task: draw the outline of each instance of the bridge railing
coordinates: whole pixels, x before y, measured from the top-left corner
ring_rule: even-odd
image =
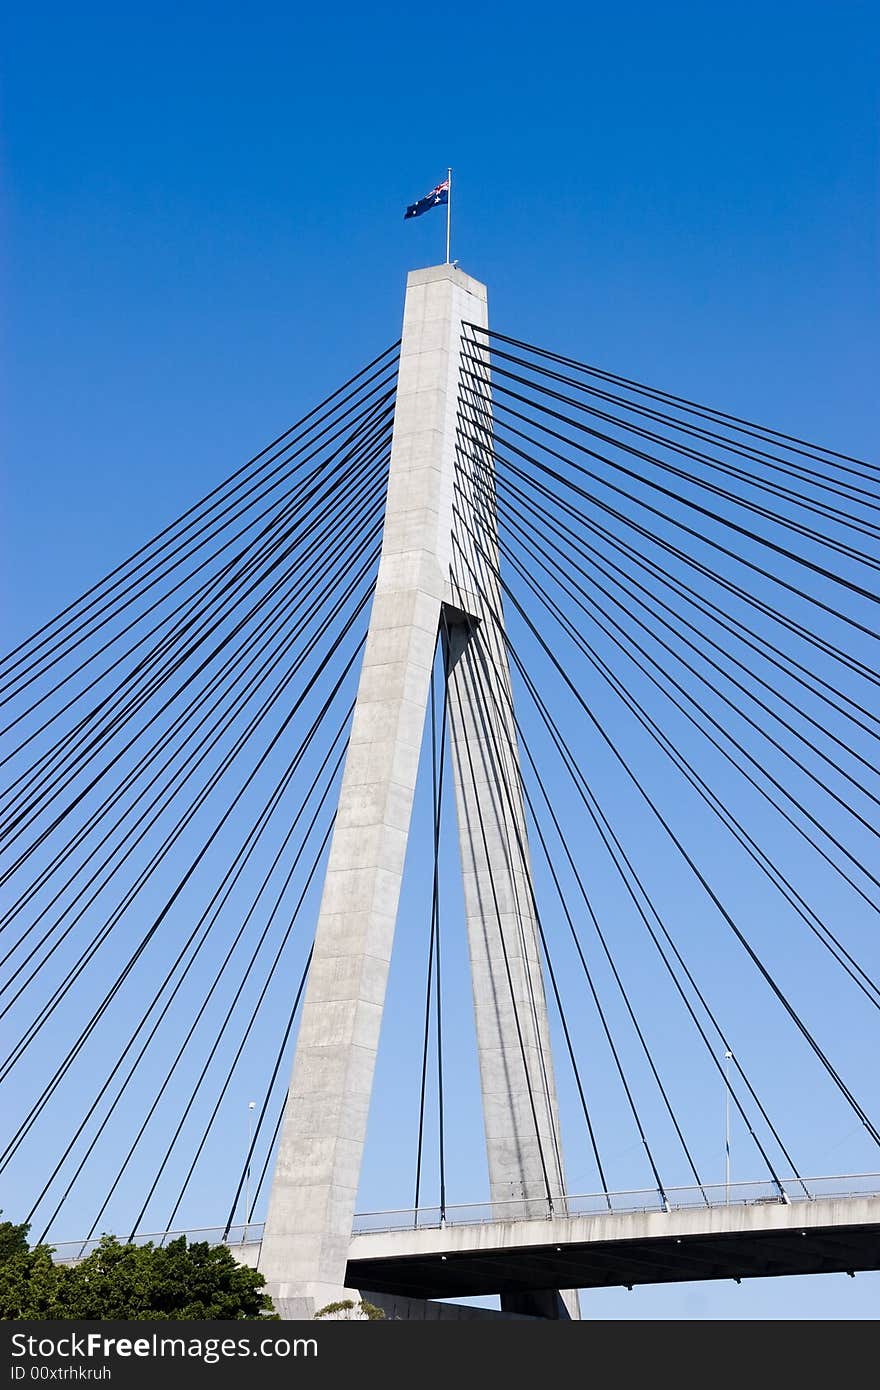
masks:
[[[822,1198],[880,1195],[880,1173],[783,1178],[778,1185],[771,1181],[719,1183],[665,1189],[639,1189],[609,1193],[567,1194],[554,1200],[552,1210],[547,1202],[534,1199],[492,1203],[478,1203],[358,1213],[354,1219],[354,1233],[413,1228],[439,1228],[447,1225],[480,1224],[504,1220],[534,1220],[553,1216],[619,1214],[630,1212],[667,1211],[698,1207],[810,1201]],[[261,1243],[265,1224],[253,1222],[229,1227],[183,1228],[173,1231],[135,1234],[132,1243],[162,1246],[184,1235],[191,1242],[252,1246]],[[57,1262],[76,1262],[96,1250],[100,1238],[53,1242]]]
[[[533,1220],[541,1216],[622,1214],[629,1212],[665,1212],[690,1208],[812,1201],[820,1198],[880,1195],[880,1173],[867,1174],[784,1178],[777,1184],[772,1181],[721,1183],[665,1189],[640,1189],[610,1193],[570,1194],[556,1198],[552,1203],[535,1199],[419,1208],[359,1213],[355,1216],[354,1229],[355,1233],[408,1228],[438,1228],[446,1225],[479,1224],[504,1220]]]
[[[205,1242],[211,1245],[226,1244],[230,1246],[260,1244],[263,1237],[264,1223],[252,1222],[230,1227],[227,1233],[224,1227],[195,1228],[183,1228],[172,1231],[134,1234],[131,1243],[139,1245],[153,1244],[158,1247],[185,1236],[189,1243]],[[49,1242],[55,1250],[55,1258],[57,1263],[70,1263],[77,1262],[92,1253],[99,1247],[101,1236],[84,1240]]]

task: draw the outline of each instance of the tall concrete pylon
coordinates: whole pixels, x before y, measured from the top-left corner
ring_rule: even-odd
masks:
[[[488,327],[487,288],[449,264],[411,272],[408,276],[381,557],[279,1146],[260,1261],[270,1290],[287,1316],[304,1316],[342,1295],[437,635],[445,648],[454,774],[491,1196],[512,1214],[546,1214],[549,1201],[560,1205],[565,1184],[507,661],[498,621],[501,610],[495,515],[491,503],[491,459],[484,447],[489,393],[465,391],[463,356],[486,379],[485,344],[466,326]],[[578,1316],[576,1295],[550,1292],[506,1298],[507,1311],[555,1317]]]

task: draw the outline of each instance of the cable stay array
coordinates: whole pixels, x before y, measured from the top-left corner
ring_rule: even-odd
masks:
[[[511,745],[497,748],[492,770],[506,798],[525,809],[529,844],[510,848],[513,861],[532,864],[533,900],[519,908],[538,922],[548,999],[555,1016],[557,1068],[567,1145],[579,1125],[584,1147],[569,1193],[652,1187],[662,1203],[670,1187],[692,1184],[717,1201],[719,1140],[707,1161],[706,1106],[732,1109],[751,1165],[784,1198],[824,1169],[822,1136],[846,1134],[863,1168],[876,1169],[880,1107],[868,1058],[878,1022],[877,889],[877,668],[878,468],[488,330],[470,326],[463,341],[464,375],[458,425],[454,587],[480,597],[484,620],[473,629],[472,697],[486,727]],[[513,696],[494,681],[487,647],[503,642],[511,670]],[[633,1134],[621,1164],[621,1134]]]
[[[274,1149],[353,706],[379,555],[393,420],[398,350],[396,343],[18,647],[0,665],[5,785],[0,801],[3,901],[0,911],[0,1070],[8,1122],[0,1147],[4,1187],[28,1194],[25,1215],[39,1238],[74,1220],[85,1240],[109,1228],[126,1237],[147,1218],[167,1231],[218,1165],[237,1221],[244,1187],[249,1213],[261,1198]],[[255,1121],[247,1150],[223,1137],[222,1119],[244,1088],[253,1089]]]
[[[484,920],[522,1063],[522,1108],[543,1176],[542,1214],[581,1192],[614,1211],[616,1193],[646,1190],[661,1207],[680,1186],[723,1202],[722,1114],[735,1134],[736,1172],[781,1200],[813,1194],[817,1175],[880,1168],[880,1102],[873,1063],[880,1009],[878,822],[880,467],[498,333],[467,325],[462,342],[449,608],[437,640],[398,937],[408,964],[396,984],[408,1032],[387,1017],[379,1073],[391,1081],[381,1191],[419,1223],[476,1198],[470,1144],[477,1078],[456,824],[464,800],[479,808],[469,833],[486,848],[503,822],[505,879],[516,886],[513,910],[490,873]],[[209,1224],[240,1240],[262,1219],[280,1128],[382,543],[399,348],[396,343],[0,661],[0,849],[0,1083],[5,1097],[0,1176],[38,1237],[158,1232]],[[456,680],[479,736],[463,739],[450,707]],[[540,974],[517,987],[517,964],[536,944]]]

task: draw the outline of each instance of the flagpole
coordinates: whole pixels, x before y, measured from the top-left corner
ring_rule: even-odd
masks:
[[[446,235],[446,264],[450,264],[451,228],[451,192],[452,170],[449,166],[448,172]]]

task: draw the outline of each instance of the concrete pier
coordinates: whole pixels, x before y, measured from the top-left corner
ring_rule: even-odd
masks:
[[[500,613],[500,599],[491,559],[498,552],[493,520],[477,505],[466,451],[457,450],[463,324],[487,325],[487,289],[456,268],[446,265],[413,272],[408,276],[382,553],[282,1131],[259,1264],[286,1316],[302,1316],[343,1295],[370,1098],[433,661],[441,626],[447,643],[456,788],[492,1197],[532,1197],[546,1209],[547,1197],[564,1190],[540,960],[531,910],[530,876],[515,751],[509,718],[488,731],[475,706],[477,680],[488,676],[503,710],[510,697],[505,653],[473,590],[478,580]],[[455,507],[463,504],[480,532],[490,563],[475,571],[454,541]],[[509,1311],[576,1317],[576,1300],[550,1293],[512,1298]],[[470,639],[475,621],[484,632],[480,654]]]

